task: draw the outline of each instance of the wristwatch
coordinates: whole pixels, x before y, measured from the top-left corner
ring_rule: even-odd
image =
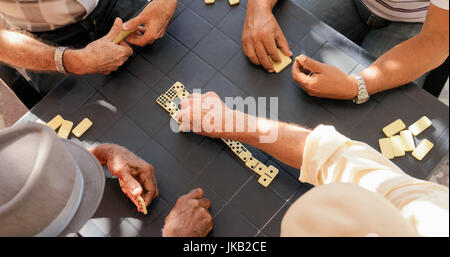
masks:
[[[367,102],[370,98],[369,94],[367,90],[366,84],[364,79],[361,75],[353,74],[351,75],[356,79],[358,87],[358,92],[357,97],[352,101],[356,104],[361,104]]]
[[[66,47],[57,47],[55,51],[55,54],[54,59],[56,67],[59,73],[66,74],[66,71],[64,67],[63,60],[64,51],[68,48]]]

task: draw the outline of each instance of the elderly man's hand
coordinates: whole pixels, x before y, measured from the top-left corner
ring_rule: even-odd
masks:
[[[211,204],[209,200],[203,197],[204,193],[200,187],[179,198],[175,206],[166,218],[162,236],[167,237],[204,237],[213,229],[213,221],[210,213],[208,210]]]
[[[124,42],[116,44],[112,41],[120,34],[122,27],[122,19],[117,18],[113,26],[108,34],[102,38],[91,43],[83,49],[77,50],[68,50],[64,55],[64,64],[67,71],[76,74],[84,74],[99,73],[108,74],[118,69],[133,53],[133,49]]]
[[[233,119],[233,110],[229,109],[217,94],[213,92],[208,92],[202,95],[198,94],[193,94],[188,98],[183,99],[180,104],[180,110],[177,114],[177,118],[181,122],[180,131],[184,132],[188,131],[192,131],[198,134],[214,138],[222,137],[226,127],[226,119]]]
[[[297,57],[292,68],[292,77],[300,86],[304,90],[310,95],[315,97],[348,100],[354,99],[357,95],[357,83],[355,78],[346,74],[336,67],[318,62],[302,54],[301,56]],[[312,71],[312,75],[306,74]]]
[[[149,206],[152,200],[156,198],[159,194],[153,166],[149,164],[125,148],[112,144],[104,144],[89,150],[96,156],[96,157],[102,165],[107,165],[108,169],[113,175],[118,177],[119,182],[123,192],[134,202],[139,212],[143,212],[140,202],[136,198],[141,195],[144,200],[146,205]]]
[[[175,12],[177,4],[177,0],[153,0],[138,16],[126,22],[123,26],[123,30],[127,31],[134,30],[138,30],[125,39],[130,43],[139,46],[144,46],[148,44],[152,44],[156,40],[160,38],[165,34],[166,28],[169,22],[173,16]]]
[[[260,1],[249,1],[247,7],[247,12],[244,24],[242,38],[242,45],[244,53],[254,64],[263,66],[268,72],[274,72],[274,68],[271,59],[275,62],[281,62],[281,58],[277,52],[277,45],[286,56],[293,56],[288,43],[283,33],[272,12],[272,6],[269,6],[270,4]]]

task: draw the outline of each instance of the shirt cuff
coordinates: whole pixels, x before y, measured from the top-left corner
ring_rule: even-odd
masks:
[[[333,126],[320,125],[312,131],[306,140],[306,143],[303,154],[303,161],[299,179],[302,183],[306,182],[314,185],[318,185],[317,177],[317,173],[321,168],[325,162],[329,160],[336,151],[346,143],[352,141],[338,132],[337,132]]]

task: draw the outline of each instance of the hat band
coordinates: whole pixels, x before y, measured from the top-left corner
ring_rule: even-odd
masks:
[[[76,173],[74,185],[71,195],[66,204],[66,205],[56,218],[43,230],[38,234],[34,236],[39,237],[55,237],[61,234],[68,225],[72,219],[75,215],[75,214],[78,209],[82,199],[84,187],[84,180],[82,175],[80,169],[75,162]]]

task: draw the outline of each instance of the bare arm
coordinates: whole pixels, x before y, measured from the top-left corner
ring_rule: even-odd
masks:
[[[212,92],[201,95],[195,93],[188,99],[183,99],[180,105],[181,109],[177,116],[182,123],[180,127],[181,131],[193,130],[196,133],[215,138],[222,138],[239,141],[251,145],[264,151],[275,157],[281,161],[300,170],[303,158],[303,152],[306,140],[311,131],[296,125],[255,117],[242,112],[228,109],[217,94]],[[202,121],[203,116],[210,112],[218,112],[211,116],[216,118],[219,112],[223,112],[222,116],[223,120],[221,129],[216,128],[206,131],[204,126],[208,126],[207,121]],[[232,128],[226,128],[226,120],[232,120]],[[193,114],[202,106],[202,115]],[[216,107],[211,108],[210,102],[216,102]],[[202,127],[196,131],[198,126],[193,124],[201,124]],[[253,126],[249,128],[249,124],[256,124],[256,130]]]
[[[427,72],[437,67],[445,61],[449,53],[449,11],[437,7],[431,3],[425,23],[420,34],[400,44],[383,55],[368,68],[361,73],[366,81],[369,93],[372,94],[390,89],[405,84],[418,78]]]
[[[366,82],[369,94],[373,94],[406,84],[418,78],[427,72],[437,67],[445,61],[449,53],[449,11],[436,7],[431,3],[425,23],[420,34],[398,45],[380,57],[369,67],[361,73]],[[351,76],[346,74],[336,67],[318,62],[304,55],[297,58],[292,68],[292,75],[294,80],[310,95],[323,98],[344,99],[348,100],[353,99],[357,96],[357,81]],[[309,76],[302,72],[302,68],[312,71],[313,75]]]
[[[234,132],[224,132],[221,137],[242,142],[253,146],[264,151],[290,166],[298,169],[302,166],[303,156],[303,152],[306,140],[311,131],[307,129],[297,125],[274,121],[263,118],[256,118],[240,112],[234,111],[235,115],[244,115],[246,122],[249,118],[256,119],[256,132]],[[262,143],[260,138],[269,136],[270,135],[276,135],[275,141],[272,143]]]
[[[0,50],[0,60],[12,66],[21,67],[28,69],[39,71],[56,71],[56,68],[54,58],[55,47],[49,46],[21,32],[4,29],[0,29]]]
[[[122,21],[118,18],[109,34],[102,38],[93,42],[84,48],[79,50],[71,49],[66,50],[63,57],[63,61],[66,71],[77,74],[98,73],[103,73],[107,74],[115,70],[124,63],[133,52],[131,48],[126,43],[122,42],[119,45],[112,43],[116,36],[120,33],[122,25]],[[43,43],[29,35],[18,31],[9,30],[5,28],[0,28],[0,61],[12,66],[24,68],[37,71],[57,71],[54,59],[55,47]]]

